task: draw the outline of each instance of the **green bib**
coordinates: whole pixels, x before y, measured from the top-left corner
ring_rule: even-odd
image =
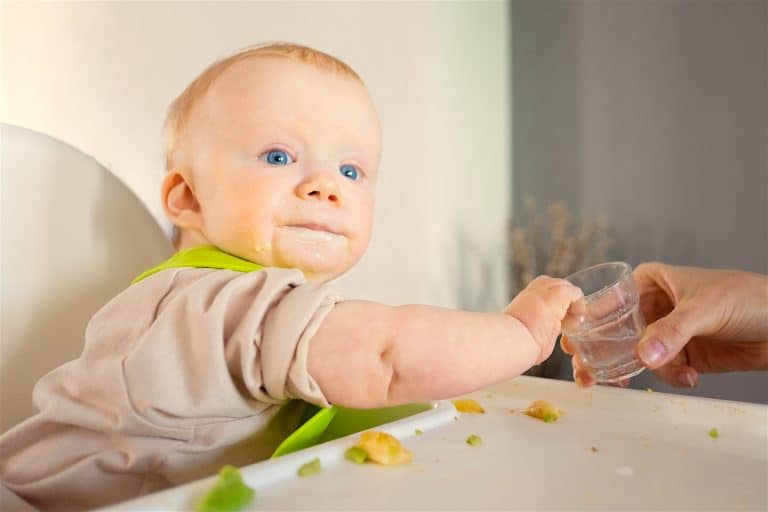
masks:
[[[293,405],[297,402],[301,402],[304,407],[302,418],[306,420],[280,444],[273,454],[272,458],[287,454],[327,441],[374,427],[378,425],[418,413],[430,408],[429,404],[415,404],[367,410],[359,410],[333,406],[325,409],[302,401],[292,401]],[[212,246],[201,246],[179,252],[164,262],[140,274],[132,283],[136,283],[165,269],[185,267],[227,269],[242,272],[250,272],[262,270],[262,266],[224,252]]]
[[[224,252],[213,246],[199,246],[184,251],[180,251],[164,262],[152,268],[145,271],[133,280],[134,284],[156,273],[170,268],[189,267],[223,269],[228,269],[245,273],[260,270],[264,267],[260,265]]]

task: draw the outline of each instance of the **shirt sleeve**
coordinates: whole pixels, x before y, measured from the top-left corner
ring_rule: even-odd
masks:
[[[231,271],[208,271],[206,276],[195,278],[196,270],[179,272],[174,290],[161,303],[151,327],[126,357],[124,364],[126,384],[133,403],[155,421],[169,416],[193,418],[205,411],[207,417],[239,415],[254,407],[254,401],[268,405],[281,404],[289,399],[298,398],[322,406],[329,405],[322,391],[307,370],[307,359],[311,339],[328,313],[340,299],[333,286],[307,283],[299,270],[270,268],[257,272],[242,274]]]
[[[291,422],[270,421],[286,402],[295,397],[325,407],[329,403],[306,368],[311,338],[339,298],[333,286],[308,283],[299,270],[270,268],[250,273],[221,270],[181,268],[163,271],[135,284],[107,304],[89,321],[82,355],[45,376],[35,387],[34,397],[39,413],[0,437],[0,483],[37,508],[55,510],[86,508],[126,499],[215,472],[223,462],[247,463],[268,457],[275,445],[290,432]],[[233,448],[245,442],[248,450]]]

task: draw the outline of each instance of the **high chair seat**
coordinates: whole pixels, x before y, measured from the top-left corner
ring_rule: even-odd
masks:
[[[98,309],[124,288],[142,271],[169,257],[173,251],[162,229],[141,202],[124,184],[93,158],[62,142],[40,133],[9,124],[0,124],[1,156],[1,229],[0,234],[2,277],[0,353],[0,433],[34,413],[31,396],[34,383],[47,372],[80,354],[87,322]]]

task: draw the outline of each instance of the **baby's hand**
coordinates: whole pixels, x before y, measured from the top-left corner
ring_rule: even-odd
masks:
[[[561,332],[563,323],[576,323],[584,313],[585,305],[582,290],[565,280],[542,275],[534,279],[523,291],[519,293],[505,309],[504,313],[515,317],[527,327],[540,350],[540,354],[536,364],[540,363],[548,358],[552,353],[557,337]]]

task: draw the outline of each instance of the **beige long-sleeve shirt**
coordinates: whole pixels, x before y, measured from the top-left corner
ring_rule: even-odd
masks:
[[[274,268],[248,273],[200,268],[170,268],[134,284],[103,307],[88,323],[82,356],[45,375],[36,385],[32,395],[39,413],[0,436],[0,508],[9,510],[27,504],[42,510],[81,510],[106,505],[212,474],[225,464],[244,465],[266,458],[299,423],[304,404],[293,398],[323,406],[330,405],[306,368],[309,342],[327,313],[339,299],[332,286],[307,283],[300,271]]]

